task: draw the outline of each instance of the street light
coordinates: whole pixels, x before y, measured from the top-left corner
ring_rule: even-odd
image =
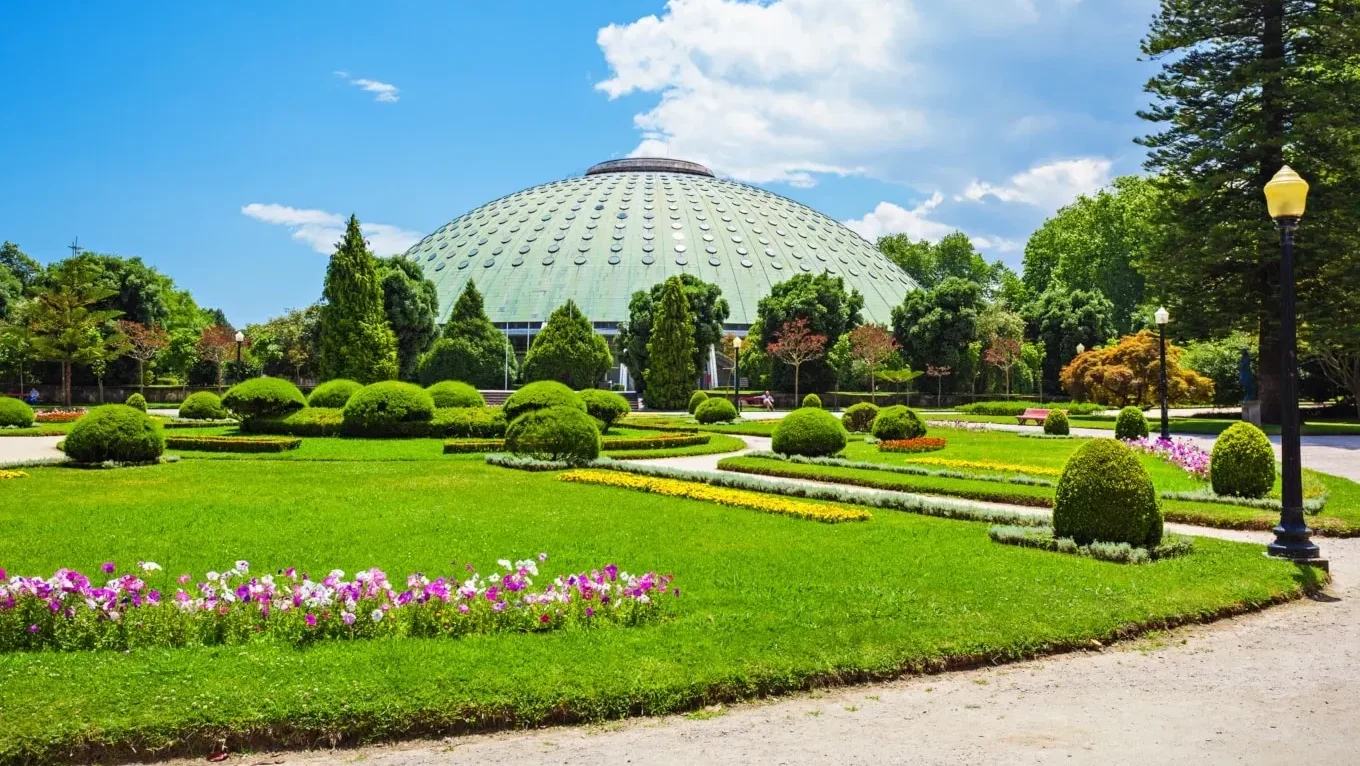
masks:
[[[1078,356],[1085,353],[1086,349],[1083,343],[1077,343],[1076,349]]]
[[[242,345],[245,337],[242,331],[238,330],[235,334],[235,340],[237,347],[236,362],[238,366],[238,375],[240,370],[239,369],[242,362]]]
[[[1169,313],[1164,307],[1160,307],[1155,313],[1155,321],[1159,328],[1160,364],[1160,393],[1161,415],[1161,439],[1169,442],[1168,395],[1168,388],[1166,368],[1166,356],[1165,327],[1169,320]]]
[[[1293,248],[1294,232],[1305,210],[1309,184],[1286,165],[1281,168],[1264,189],[1269,213],[1280,231],[1282,252],[1280,269],[1282,314],[1281,323],[1282,366],[1284,381],[1281,420],[1282,482],[1282,506],[1280,523],[1274,529],[1275,539],[1267,548],[1268,555],[1295,560],[1318,559],[1319,547],[1310,540],[1311,531],[1306,524],[1302,500],[1301,463],[1296,354],[1296,315],[1293,267]]]
[[[741,337],[733,335],[734,359],[734,388],[735,408],[739,413],[741,409],[739,364],[741,341]]]

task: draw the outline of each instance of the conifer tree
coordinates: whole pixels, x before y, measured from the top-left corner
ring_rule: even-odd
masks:
[[[675,276],[665,282],[655,314],[647,349],[650,364],[644,372],[646,386],[644,392],[647,406],[654,409],[675,410],[686,408],[695,387],[694,360],[695,353],[694,332],[694,318],[681,280]]]
[[[604,378],[612,363],[612,355],[604,338],[594,332],[592,325],[572,300],[568,301],[552,313],[544,327],[536,337],[524,361],[524,376],[526,381],[556,380],[576,389],[594,386]]]
[[[469,280],[456,301],[440,338],[428,352],[421,357],[419,365],[419,378],[423,386],[444,380],[458,380],[483,389],[500,389],[518,377],[517,358],[506,337],[486,316],[482,297],[473,282]]]
[[[398,371],[396,338],[386,318],[382,287],[379,281],[376,262],[363,238],[357,217],[351,214],[345,235],[331,259],[326,274],[319,327],[320,341],[320,372],[323,379],[347,378],[366,383],[396,378]]]

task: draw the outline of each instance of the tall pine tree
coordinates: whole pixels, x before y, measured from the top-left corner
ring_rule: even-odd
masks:
[[[460,294],[443,329],[442,336],[426,354],[422,355],[419,365],[419,379],[424,386],[443,380],[457,380],[485,389],[498,389],[506,386],[517,378],[518,372],[517,358],[506,337],[485,315],[483,299],[473,281],[469,280]]]
[[[591,322],[570,299],[553,312],[536,337],[524,360],[524,376],[526,381],[556,380],[574,389],[593,387],[604,379],[612,363],[612,356],[608,344],[603,337],[595,333]]]
[[[677,410],[686,408],[695,387],[694,359],[695,355],[694,320],[682,281],[677,277],[671,277],[664,284],[660,300],[656,308],[647,348],[649,363],[644,373],[646,384],[644,392],[647,407],[660,410]]]
[[[396,378],[398,371],[396,338],[386,318],[383,290],[378,277],[376,259],[372,256],[362,235],[357,217],[352,215],[348,222],[346,232],[328,266],[323,293],[324,300],[319,321],[320,349],[320,372],[323,379],[347,378],[366,383]]]

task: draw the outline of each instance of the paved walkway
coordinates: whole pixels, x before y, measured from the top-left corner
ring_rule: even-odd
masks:
[[[28,436],[18,437],[0,437],[0,467],[36,460],[43,460],[64,458],[64,453],[56,449],[56,444],[64,437],[58,436],[50,437]]]

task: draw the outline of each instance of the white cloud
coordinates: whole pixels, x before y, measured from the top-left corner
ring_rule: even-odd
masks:
[[[266,223],[285,226],[292,230],[292,237],[307,244],[318,253],[327,254],[334,252],[336,244],[343,238],[346,220],[344,216],[317,209],[301,209],[275,204],[250,203],[240,209],[244,215]],[[361,229],[372,251],[377,255],[384,256],[403,253],[423,237],[420,233],[388,224],[376,223],[361,223]]]
[[[395,103],[399,101],[400,95],[400,90],[397,86],[376,80],[364,78],[352,78],[346,70],[334,70],[333,74],[349,83],[375,95],[375,101],[382,103]]]
[[[911,209],[885,201],[879,203],[874,210],[862,218],[845,221],[845,225],[869,241],[875,243],[880,236],[903,233],[913,240],[924,240],[935,242],[948,235],[961,230],[960,227],[932,219],[931,216],[944,201],[944,196],[938,192]],[[991,250],[1001,253],[1013,252],[1023,247],[1020,243],[1006,238],[969,235],[970,240],[978,250]]]
[[[1014,176],[1005,184],[998,185],[974,179],[956,199],[978,202],[989,196],[1007,203],[1016,202],[1055,211],[1081,195],[1093,193],[1112,181],[1112,160],[1090,157],[1079,159],[1058,161],[1036,166]]]

